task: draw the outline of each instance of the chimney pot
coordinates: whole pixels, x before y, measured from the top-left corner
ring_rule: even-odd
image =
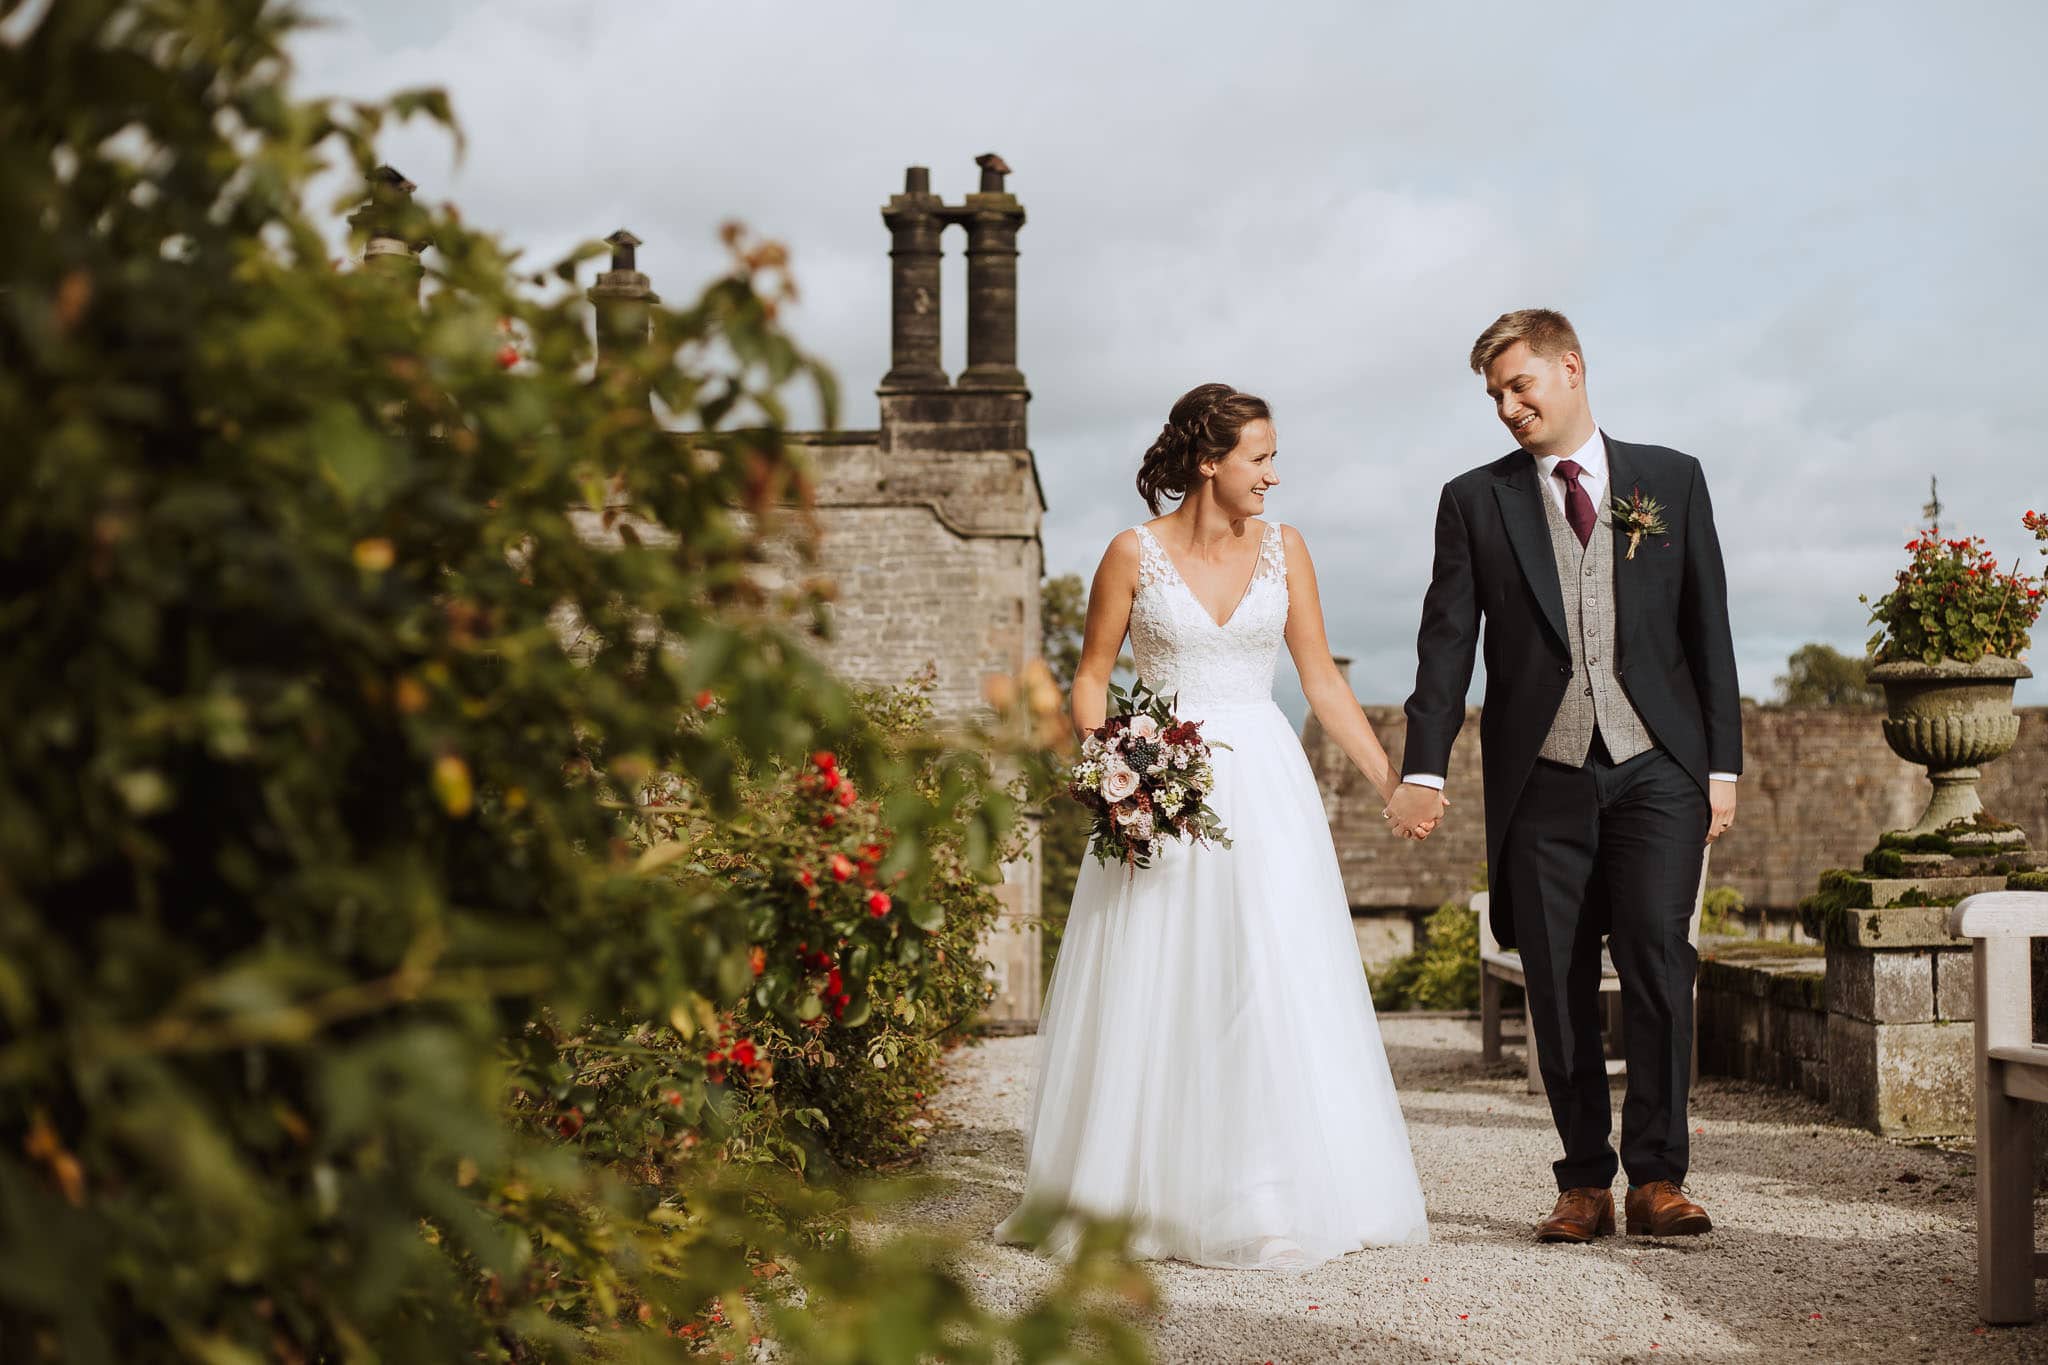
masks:
[[[628,271],[636,269],[635,248],[643,242],[624,227],[604,239],[612,248],[612,271]]]

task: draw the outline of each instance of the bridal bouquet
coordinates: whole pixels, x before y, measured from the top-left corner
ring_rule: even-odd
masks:
[[[1105,865],[1113,860],[1138,868],[1149,866],[1159,840],[1175,836],[1230,847],[1217,814],[1204,803],[1215,782],[1210,759],[1213,746],[1200,736],[1201,721],[1178,721],[1173,712],[1174,697],[1160,697],[1139,681],[1129,692],[1113,684],[1109,690],[1111,713],[1105,723],[1087,735],[1071,779],[1070,793],[1094,812],[1092,852]]]

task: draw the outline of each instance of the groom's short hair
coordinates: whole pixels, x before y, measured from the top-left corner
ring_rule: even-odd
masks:
[[[1518,341],[1526,342],[1533,354],[1549,359],[1555,359],[1568,351],[1577,353],[1583,363],[1585,356],[1573,326],[1562,313],[1548,309],[1522,309],[1503,314],[1482,333],[1474,344],[1470,356],[1471,370],[1481,374],[1500,354]]]

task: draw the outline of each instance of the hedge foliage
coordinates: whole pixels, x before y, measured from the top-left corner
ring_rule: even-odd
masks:
[[[330,163],[369,179],[382,126],[405,116],[454,125],[436,90],[363,105],[298,99],[284,52],[297,15],[266,0],[72,0],[13,16],[0,67],[0,443],[10,454],[0,525],[0,1087],[0,1340],[8,1359],[79,1362],[652,1359],[743,1351],[764,1332],[801,1360],[1133,1358],[1143,1348],[1101,1286],[1143,1296],[1105,1240],[1019,1319],[983,1312],[935,1244],[852,1240],[843,1191],[804,1172],[890,1160],[916,1145],[898,1086],[930,1081],[930,1046],[971,1007],[976,975],[958,970],[1014,817],[982,766],[890,723],[825,672],[807,648],[820,594],[802,575],[807,477],[777,436],[789,384],[832,385],[782,328],[787,254],[735,231],[733,266],[685,308],[657,311],[654,344],[596,383],[575,257],[534,270],[493,234],[385,188],[373,207],[384,233],[431,245],[425,276],[340,267],[304,194]],[[766,537],[797,552],[790,588],[760,587]],[[727,436],[679,443],[633,395],[645,388],[682,425]]]

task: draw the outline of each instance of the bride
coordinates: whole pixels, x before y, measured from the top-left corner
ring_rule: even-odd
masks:
[[[1222,1267],[1300,1270],[1366,1246],[1426,1242],[1424,1204],[1360,959],[1321,798],[1298,738],[1270,695],[1279,645],[1288,644],[1315,716],[1385,799],[1400,781],[1328,649],[1313,568],[1296,530],[1259,519],[1275,474],[1276,439],[1267,403],[1223,384],[1204,384],[1178,399],[1136,478],[1155,519],[1112,540],[1093,581],[1071,711],[1082,734],[1104,721],[1107,685],[1128,629],[1139,676],[1215,742],[1213,806],[1233,844],[1228,848],[1162,841],[1148,869],[1083,862],[1042,1019],[1024,1199],[995,1235],[1014,1244],[1049,1226],[1041,1251],[1070,1254],[1080,1233],[1067,1211],[1131,1220],[1136,1254]],[[1181,504],[1161,517],[1162,498]]]

